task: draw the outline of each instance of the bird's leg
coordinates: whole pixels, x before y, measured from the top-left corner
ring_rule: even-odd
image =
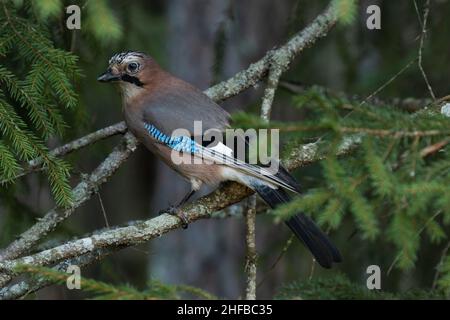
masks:
[[[160,213],[168,213],[168,214],[177,216],[182,222],[182,228],[185,229],[188,227],[188,222],[186,217],[183,211],[180,210],[181,205],[182,206],[194,195],[195,191],[196,190],[192,189],[175,205],[171,205],[166,209],[161,211]]]

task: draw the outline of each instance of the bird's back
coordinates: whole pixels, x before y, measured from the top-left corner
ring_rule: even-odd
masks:
[[[143,97],[138,103],[142,109],[143,120],[154,125],[166,134],[171,134],[174,130],[181,129],[188,130],[192,137],[200,132],[194,132],[194,125],[197,121],[197,129],[201,129],[200,135],[210,129],[218,130],[222,131],[229,126],[229,114],[200,90],[186,82],[173,76],[169,73],[161,70],[157,76],[153,75],[152,82],[146,87],[146,91]]]

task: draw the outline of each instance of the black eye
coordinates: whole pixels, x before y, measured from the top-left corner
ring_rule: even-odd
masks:
[[[128,71],[132,73],[136,72],[138,70],[139,66],[139,64],[135,62],[131,62],[133,63],[129,63],[127,67]]]

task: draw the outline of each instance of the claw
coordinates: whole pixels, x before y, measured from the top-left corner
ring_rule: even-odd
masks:
[[[182,223],[182,227],[183,229],[187,229],[188,225],[188,221],[186,216],[184,212],[179,209],[178,207],[174,206],[169,206],[169,208],[162,210],[159,212],[160,214],[167,213],[171,215],[176,216],[179,218]]]

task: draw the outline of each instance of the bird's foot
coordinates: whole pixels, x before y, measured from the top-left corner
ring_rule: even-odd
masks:
[[[185,214],[179,207],[171,205],[166,209],[161,210],[159,213],[162,214],[166,213],[178,217],[182,223],[182,227],[183,229],[187,229],[188,225],[188,221],[186,216]]]

